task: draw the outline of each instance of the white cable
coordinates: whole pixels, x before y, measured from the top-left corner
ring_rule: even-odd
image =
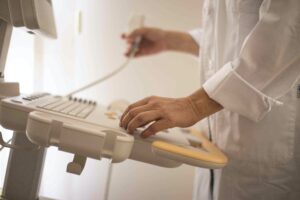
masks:
[[[68,97],[85,90],[98,84],[105,81],[106,80],[114,76],[124,69],[126,68],[129,63],[131,59],[132,58],[128,58],[121,66],[109,74],[108,74],[105,76],[99,79],[84,86],[71,92],[68,94],[67,95]]]
[[[138,50],[142,39],[142,37],[140,36],[136,38],[135,39],[130,52],[129,57],[121,66],[109,74],[97,80],[86,85],[67,94],[67,97],[69,97],[75,94],[83,91],[94,86],[103,82],[106,80],[107,80],[121,72],[121,71],[127,67],[131,60],[134,57]],[[135,15],[132,15],[129,21],[128,28],[130,29],[127,31],[131,32],[134,30],[143,26],[145,20],[145,16],[143,15],[133,14]]]
[[[87,89],[103,82],[111,78],[119,73],[124,69],[127,67],[130,62],[134,57],[137,51],[142,38],[141,37],[137,37],[134,43],[128,59],[118,68],[112,72],[101,78],[86,85],[73,91],[66,95],[68,97],[69,97],[75,94],[83,91]]]

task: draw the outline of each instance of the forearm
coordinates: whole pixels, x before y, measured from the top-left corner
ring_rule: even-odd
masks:
[[[213,114],[223,109],[222,105],[220,105],[220,104],[209,97],[203,88],[201,88],[188,97],[195,113],[198,117],[199,119],[197,120],[200,120]]]
[[[200,48],[196,42],[191,36],[190,34],[184,32],[170,31],[166,31],[166,36],[167,50],[184,52],[198,56],[199,54],[199,48]]]

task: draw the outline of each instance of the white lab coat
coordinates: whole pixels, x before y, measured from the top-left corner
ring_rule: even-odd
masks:
[[[206,0],[204,4],[202,29],[190,32],[200,47],[200,55],[201,71],[203,87],[211,98],[220,103],[225,109],[210,117],[211,136],[214,143],[228,155],[230,162],[223,170],[214,170],[213,192],[210,192],[210,171],[206,169],[197,169],[194,193],[194,200],[206,200],[210,199],[221,200],[300,200],[300,194],[300,42],[300,0]],[[201,129],[208,134],[207,120],[203,119]]]

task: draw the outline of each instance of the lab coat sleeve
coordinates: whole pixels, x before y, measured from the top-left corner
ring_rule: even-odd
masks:
[[[200,47],[202,33],[202,29],[195,29],[193,30],[192,30],[188,32],[198,45]]]
[[[300,55],[300,0],[264,0],[260,9],[259,20],[256,25],[244,41],[238,58],[224,65],[220,70],[204,83],[203,87],[210,97],[222,105],[226,109],[233,111],[254,121],[260,121],[272,108],[272,106],[282,104],[269,94],[267,95],[263,92],[266,87],[272,87],[272,81],[284,72],[290,68],[295,67],[295,62],[299,63]]]

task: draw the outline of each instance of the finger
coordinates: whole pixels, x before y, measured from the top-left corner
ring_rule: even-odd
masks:
[[[130,55],[132,46],[128,47],[125,53],[125,56],[129,57],[128,56]]]
[[[132,46],[132,45],[134,42],[135,41],[131,39],[127,39],[126,42],[128,45]]]
[[[127,126],[127,131],[131,134],[138,128],[142,126],[144,126],[154,121],[155,121],[159,120],[162,116],[161,117],[161,112],[157,110],[153,110],[155,111],[149,111],[143,112],[137,115],[131,120],[129,122]]]
[[[147,54],[144,52],[142,47],[140,47],[137,51],[134,56],[135,57],[145,56],[149,54],[150,53]],[[129,48],[125,53],[125,56],[129,57],[131,53],[131,50],[133,49]]]
[[[136,57],[145,56],[155,53],[154,51],[150,49],[140,48],[136,53],[135,55]]]
[[[129,38],[133,39],[140,36],[143,36],[147,33],[148,29],[143,27],[144,28],[140,28],[136,29],[127,35],[127,38]]]
[[[133,45],[129,45],[126,50],[124,55],[128,57],[131,55],[132,51]],[[134,57],[135,56],[136,58],[136,56],[138,53],[138,51],[139,53],[141,48],[139,47],[135,53]]]
[[[129,38],[129,34],[125,33],[122,33],[120,37],[125,40],[132,40],[130,41],[134,40],[130,37]]]
[[[142,52],[144,51],[139,50],[135,53],[134,57],[137,57],[146,56],[150,54],[146,54]],[[129,50],[127,50],[124,55],[127,57],[129,57],[131,53],[131,49]]]
[[[151,53],[152,52],[147,52],[152,50],[150,49],[153,47],[149,46],[145,41],[144,43],[144,39],[142,39],[141,43],[140,43],[138,48],[137,51],[136,51],[134,56],[136,57],[144,55],[147,55]],[[125,55],[128,56],[131,54],[133,46],[135,41],[133,40],[128,39],[127,41],[128,47],[126,52]]]
[[[144,105],[148,103],[150,99],[150,97],[148,97],[143,99],[139,101],[137,101],[137,102],[130,105],[129,105],[122,115],[120,121],[124,120],[123,119],[129,111],[139,106],[140,106]]]
[[[141,44],[140,42],[138,50],[135,54],[135,57],[137,57],[149,55],[155,53],[156,50],[152,43],[146,40],[147,39],[142,39]],[[127,42],[129,45],[129,49],[128,47],[126,54],[124,55],[129,56],[132,49],[133,44],[134,42],[134,40],[129,40],[128,38]]]
[[[144,138],[146,138],[152,135],[154,135],[158,132],[168,128],[171,128],[171,123],[167,120],[158,120],[158,121],[149,126],[148,128],[141,133],[141,137]]]
[[[134,108],[128,112],[127,113],[123,118],[121,118],[120,124],[121,122],[121,127],[125,128],[126,130],[127,128],[127,126],[129,122],[139,114],[142,112],[150,111],[151,110],[151,106],[148,104],[140,106],[139,106],[135,108]]]

